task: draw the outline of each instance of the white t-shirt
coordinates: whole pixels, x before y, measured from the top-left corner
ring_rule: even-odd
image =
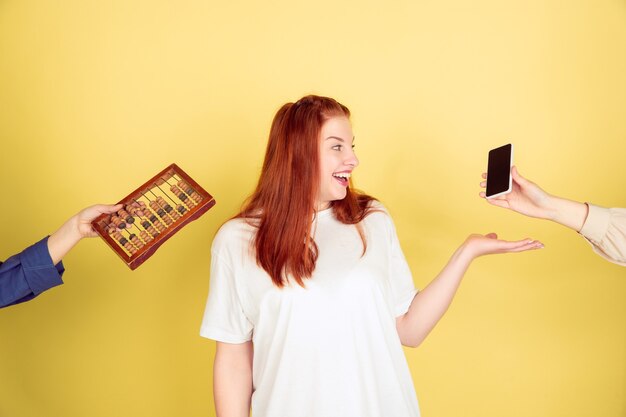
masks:
[[[319,253],[313,277],[304,280],[306,289],[294,282],[279,290],[266,272],[257,265],[252,244],[255,228],[241,219],[234,219],[224,224],[215,237],[212,248],[211,285],[200,334],[204,337],[227,343],[241,343],[252,340],[254,345],[252,411],[253,417],[417,417],[420,413],[412,380],[396,329],[395,318],[405,313],[416,293],[411,274],[399,243],[392,220],[379,203],[373,203],[383,212],[373,212],[362,221],[368,248],[364,256],[362,242],[355,225],[344,225],[335,219],[331,209],[318,212],[314,224],[314,237]]]

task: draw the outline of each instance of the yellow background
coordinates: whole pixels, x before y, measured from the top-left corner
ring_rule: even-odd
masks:
[[[0,258],[5,258],[54,231],[69,216],[89,204],[117,201],[174,161],[217,198],[217,206],[166,243],[148,262],[132,273],[99,238],[81,242],[66,258],[65,284],[25,304],[0,310],[0,417],[213,416],[211,371],[214,343],[198,335],[208,289],[211,240],[219,225],[235,212],[258,178],[271,118],[280,105],[309,93],[333,96],[351,108],[360,165],[354,176],[356,186],[381,199],[392,213],[417,286],[425,287],[468,233],[496,231],[506,239],[533,237],[546,243],[542,251],[480,258],[470,269],[449,312],[421,348],[406,351],[424,417],[626,416],[626,269],[601,260],[574,231],[493,207],[476,197],[488,150],[510,141],[516,145],[515,159],[521,173],[555,194],[608,206],[626,206],[626,4],[623,0],[439,1],[230,1],[0,1],[0,171],[2,188]]]

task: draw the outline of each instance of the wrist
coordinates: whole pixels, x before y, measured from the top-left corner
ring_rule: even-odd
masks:
[[[53,233],[50,237],[53,241],[63,242],[65,246],[72,246],[78,243],[83,237],[80,231],[79,222],[78,217],[75,215],[68,219],[58,230]]]
[[[451,259],[466,265],[470,265],[472,261],[479,256],[468,239],[456,250]]]
[[[570,228],[578,232],[584,224],[588,213],[588,208],[586,204],[562,198],[553,197],[551,214],[549,218],[552,221]]]
[[[544,219],[557,222],[557,219],[559,215],[559,208],[561,204],[561,198],[552,195],[548,195],[546,200],[545,211],[542,217]]]
[[[56,231],[48,238],[48,249],[52,260],[55,265],[62,260],[65,255],[81,240],[82,236],[79,229],[79,224],[77,216],[74,216],[69,219]]]
[[[67,226],[67,238],[72,241],[76,243],[84,237],[81,231],[80,223],[78,215],[74,215],[69,219],[64,226]]]

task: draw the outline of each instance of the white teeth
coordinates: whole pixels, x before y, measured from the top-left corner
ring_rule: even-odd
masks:
[[[346,178],[346,179],[350,178],[351,174],[349,173],[336,173],[332,175],[336,177],[338,177]]]

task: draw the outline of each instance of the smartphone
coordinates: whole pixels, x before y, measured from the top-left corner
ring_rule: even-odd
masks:
[[[487,182],[486,191],[486,199],[494,198],[511,192],[512,188],[511,168],[513,164],[513,144],[506,144],[506,145],[493,149],[489,151],[488,160]]]

